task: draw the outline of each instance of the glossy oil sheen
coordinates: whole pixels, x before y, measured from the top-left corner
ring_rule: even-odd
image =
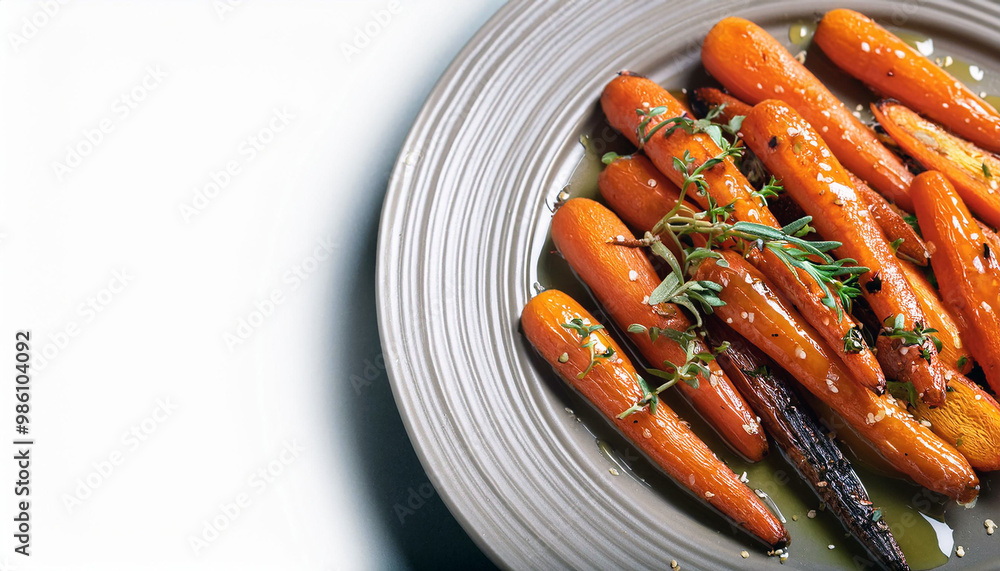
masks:
[[[935,39],[935,53],[978,64],[988,71],[977,89],[1000,94],[993,71],[1000,70],[1000,7],[986,2],[805,2],[789,0],[784,2],[646,3],[540,3],[505,7],[470,43],[435,88],[403,147],[385,204],[379,240],[378,297],[383,346],[397,404],[414,444],[438,492],[479,545],[497,562],[509,568],[667,568],[673,558],[685,569],[853,569],[858,550],[829,513],[805,517],[819,502],[777,454],[753,467],[736,460],[674,394],[668,401],[739,474],[746,469],[752,485],[769,493],[787,518],[792,539],[791,556],[782,567],[756,543],[690,497],[626,444],[592,408],[563,384],[520,336],[517,318],[537,284],[564,289],[592,310],[596,305],[553,249],[548,233],[552,207],[567,184],[570,195],[596,196],[597,158],[606,151],[629,149],[604,124],[597,101],[604,84],[617,69],[631,68],[673,90],[711,84],[698,64],[700,41],[712,23],[728,15],[739,15],[758,22],[797,54],[788,34],[794,23],[811,22],[828,9],[844,6],[866,12],[893,30],[903,29]],[[982,520],[1000,515],[1000,501],[990,489],[996,479],[986,474],[978,507],[970,510],[922,494],[916,486],[864,469],[861,476],[892,526],[913,567],[931,567],[944,561],[935,527],[914,510],[945,521],[968,555],[951,559],[943,569],[995,569],[996,539],[986,536]],[[839,72],[813,48],[808,50],[807,65],[851,107],[871,100],[867,90]],[[404,161],[415,152],[420,161]]]

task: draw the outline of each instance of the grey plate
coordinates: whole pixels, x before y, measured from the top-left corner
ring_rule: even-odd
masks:
[[[699,44],[710,26],[727,15],[739,15],[758,22],[787,43],[790,23],[814,21],[832,7],[856,8],[895,28],[909,29],[934,37],[939,52],[966,58],[990,70],[1000,70],[1000,6],[976,0],[892,2],[881,0],[827,2],[718,0],[710,3],[512,3],[503,8],[467,45],[436,86],[406,140],[385,201],[379,237],[378,279],[379,327],[396,402],[419,455],[436,488],[469,533],[498,564],[514,568],[664,568],[675,558],[685,569],[772,568],[778,563],[751,541],[685,495],[630,450],[538,360],[519,332],[518,317],[535,284],[573,288],[548,252],[549,207],[567,183],[575,195],[593,193],[580,135],[591,135],[595,152],[618,143],[603,123],[597,103],[602,86],[622,67],[643,73],[671,89],[700,84]],[[834,526],[790,521],[794,556],[783,568],[820,569],[850,566],[856,549]],[[954,568],[995,568],[996,540],[983,533],[983,518],[1000,516],[999,503],[985,478],[983,495],[976,510],[949,510],[945,517],[969,555],[947,563]],[[781,508],[801,515],[810,498],[794,477],[779,490]],[[846,79],[832,87],[851,104],[871,97]],[[601,437],[614,452],[607,457],[594,442]],[[837,538],[838,550],[826,551],[826,537]],[[751,474],[751,479],[781,463],[777,460]],[[622,464],[619,477],[609,473],[616,463]],[[744,548],[752,552],[749,560],[738,557]]]

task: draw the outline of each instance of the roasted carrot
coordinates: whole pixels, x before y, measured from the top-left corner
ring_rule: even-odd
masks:
[[[767,544],[776,547],[785,546],[789,540],[786,530],[755,494],[712,452],[668,406],[660,401],[654,412],[643,410],[622,419],[617,417],[643,397],[634,368],[605,330],[586,331],[599,323],[567,294],[550,289],[533,298],[522,311],[521,322],[526,337],[546,361],[551,364],[565,381],[578,390],[626,437],[676,481]],[[610,349],[614,351],[612,356],[593,365],[593,352],[602,353]],[[596,344],[589,348],[581,347],[590,340]],[[575,323],[581,324],[579,329],[567,326]]]
[[[932,431],[959,451],[969,462],[972,467],[981,471],[992,471],[1000,469],[1000,406],[993,397],[975,383],[956,371],[948,371],[948,397],[944,406],[932,408],[917,400],[913,405],[913,412],[918,419],[929,423]]]
[[[895,209],[879,194],[873,190],[862,180],[852,173],[848,172],[858,196],[866,205],[873,219],[890,243],[897,243],[897,253],[922,266],[926,266],[929,260],[930,255],[923,240]]]
[[[898,99],[925,115],[943,124],[956,133],[993,152],[1000,152],[1000,113],[946,71],[869,18],[857,12],[845,9],[837,9],[827,13],[818,25],[813,40],[834,63],[881,94]]]
[[[884,378],[871,351],[866,349],[858,353],[844,352],[842,338],[850,333],[850,320],[840,318],[842,309],[835,295],[832,308],[823,303],[826,294],[809,276],[791,270],[769,249],[763,253],[751,252],[751,261],[760,266],[788,298],[817,329],[845,361],[862,376],[867,375],[866,384],[876,386],[884,385]],[[662,122],[687,112],[671,94],[651,80],[628,74],[622,74],[613,79],[604,89],[601,99],[602,107],[611,125],[624,134],[635,144],[640,144],[638,130],[642,120],[636,110],[661,108],[665,113],[648,119],[647,132]],[[751,194],[754,189],[730,159],[726,159],[703,172],[708,194],[691,191],[691,198],[704,208],[708,208],[710,196],[716,205],[732,205],[732,219],[778,227],[778,223],[762,201]],[[684,176],[674,168],[674,160],[689,155],[697,166],[721,154],[721,150],[708,134],[700,133],[691,134],[679,129],[668,136],[655,135],[644,142],[644,151],[656,167],[679,187],[684,183]]]
[[[929,170],[936,170],[945,175],[955,187],[958,193],[976,215],[993,227],[1000,227],[1000,159],[968,142],[951,135],[938,125],[924,118],[897,102],[889,100],[882,100],[872,106],[872,111],[887,133],[894,138],[902,149]]]
[[[553,216],[551,232],[556,246],[576,273],[588,286],[611,317],[623,331],[634,323],[648,328],[669,329],[684,332],[692,323],[678,306],[666,303],[653,306],[646,302],[660,281],[652,265],[642,250],[608,243],[617,237],[633,240],[634,236],[619,218],[604,206],[589,199],[575,198],[562,205]],[[681,391],[733,449],[752,461],[757,461],[765,457],[768,447],[766,437],[748,406],[716,363],[712,362],[710,378],[700,377],[697,388],[683,382],[679,383]],[[685,363],[685,348],[665,336],[659,336],[655,342],[648,333],[629,333],[630,339],[653,367],[670,370],[673,365],[680,367]],[[699,354],[708,349],[700,341],[696,341]]]
[[[937,291],[924,274],[918,267],[905,261],[901,261],[900,265],[907,281],[913,290],[927,320],[927,326],[938,331],[934,334],[941,343],[942,348],[938,355],[941,361],[947,366],[964,374],[968,373],[973,368],[973,358],[962,339],[957,320],[949,309],[943,303]]]
[[[717,360],[759,416],[789,462],[848,530],[885,569],[908,570],[904,556],[884,519],[879,518],[862,482],[831,436],[812,415],[808,405],[797,396],[786,373],[758,349],[741,336],[723,325],[718,318],[706,320],[711,340],[728,340],[730,347],[719,355]]]
[[[932,251],[931,261],[945,304],[953,310],[958,319],[962,335],[972,354],[983,369],[987,379],[994,392],[1000,392],[1000,287],[1000,265],[997,260],[998,253],[993,250],[967,208],[946,178],[936,171],[928,171],[915,178],[913,189],[916,212],[921,229]]]
[[[632,227],[642,233],[650,230],[675,206],[680,198],[680,189],[660,172],[645,156],[639,155],[617,158],[606,166],[598,177],[598,185],[602,196],[616,213]],[[687,201],[688,206],[696,212],[701,209]]]
[[[849,176],[811,125],[786,103],[775,100],[768,100],[756,105],[746,117],[741,129],[745,141],[773,174],[782,180],[785,189],[812,218],[812,223],[823,238],[843,243],[834,252],[839,258],[851,258],[870,270],[860,276],[861,291],[880,321],[894,322],[899,315],[903,316],[905,329],[910,330],[928,323],[912,289],[904,276],[898,260],[879,228],[873,223],[866,205],[859,199]],[[906,366],[901,369],[904,381],[912,381],[923,400],[933,405],[943,404],[945,396],[945,383],[934,345],[928,339],[913,351],[903,347],[904,339],[895,339],[892,348],[901,353]],[[878,356],[880,362],[891,356],[880,350]]]
[[[978,478],[966,460],[953,448],[898,408],[890,394],[876,395],[859,384],[852,374],[817,335],[816,331],[778,296],[763,275],[732,251],[721,253],[728,267],[720,266],[713,258],[703,261],[695,273],[695,279],[714,281],[724,286],[718,297],[727,304],[715,309],[716,315],[788,371],[800,384],[834,410],[869,442],[895,468],[922,485],[966,504],[978,495]]]
[[[907,190],[913,177],[898,158],[878,141],[874,133],[856,117],[810,72],[773,37],[757,25],[744,19],[730,17],[721,21],[709,31],[702,48],[702,60],[707,70],[737,97],[753,105],[767,99],[777,99],[787,102],[820,131],[841,163],[886,197],[908,210],[912,209]]]
[[[898,242],[898,253],[921,265],[926,265],[929,257],[922,239],[883,196],[869,187],[866,183],[855,175],[849,172],[856,190],[867,205],[870,213],[890,242]],[[745,116],[751,111],[751,106],[738,99],[715,88],[701,88],[694,90],[692,98],[692,109],[698,116],[703,116],[712,109],[724,104],[719,117],[726,122],[737,116]],[[773,203],[768,204],[774,212]]]

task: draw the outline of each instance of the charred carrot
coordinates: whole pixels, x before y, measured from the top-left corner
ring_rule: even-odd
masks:
[[[761,274],[733,251],[722,252],[727,267],[720,266],[713,258],[702,262],[695,274],[696,279],[711,280],[724,286],[718,297],[727,304],[714,310],[718,317],[777,362],[804,387],[834,410],[857,431],[896,469],[912,478],[919,484],[964,503],[971,501],[978,495],[978,478],[966,460],[950,446],[897,407],[890,395],[876,395],[859,384],[850,371],[819,338],[815,330],[780,298]]]
[[[921,229],[929,244],[933,244],[931,262],[940,286],[943,300],[958,318],[962,336],[976,360],[984,370],[987,379],[994,392],[1000,392],[1000,274],[1000,269],[995,252],[948,180],[940,173],[929,171],[915,178],[913,189],[916,212]]]
[[[548,290],[533,298],[522,311],[521,322],[525,335],[542,357],[549,362],[566,382],[581,392],[625,436],[676,481],[768,545],[778,547],[787,545],[789,538],[783,526],[746,485],[661,401],[654,412],[644,410],[623,419],[617,417],[644,396],[635,368],[623,355],[619,347],[599,325],[595,319],[570,297],[558,290]],[[609,352],[611,357],[600,358]]]
[[[556,246],[576,273],[588,286],[621,330],[627,330],[635,323],[649,330],[687,331],[692,324],[678,306],[666,303],[652,306],[646,301],[661,281],[642,250],[609,243],[617,237],[634,241],[634,236],[616,215],[598,202],[582,198],[575,198],[562,205],[552,219],[552,236]],[[716,363],[710,362],[710,378],[700,377],[696,387],[684,382],[679,383],[681,391],[733,449],[752,461],[758,461],[767,454],[767,439],[748,406]],[[685,364],[686,348],[664,335],[654,338],[645,332],[629,334],[631,341],[654,367],[673,371]],[[697,354],[709,351],[700,340],[694,339]]]
[[[943,124],[957,134],[993,152],[1000,152],[1000,116],[995,109],[943,69],[869,18],[855,11],[840,9],[828,12],[818,25],[813,40],[834,63],[881,94],[898,99],[925,115]]]
[[[984,221],[994,227],[1000,227],[1000,159],[968,142],[951,135],[939,126],[900,104],[890,100],[883,100],[873,105],[872,110],[879,122],[890,136],[894,138],[902,149],[929,170],[939,171],[948,178],[972,211]]]
[[[625,135],[636,145],[642,143],[645,153],[659,170],[682,189],[686,176],[674,168],[675,162],[690,158],[693,165],[705,166],[706,161],[718,158],[723,152],[710,136],[704,133],[689,133],[679,128],[666,137],[666,131],[640,139],[640,131],[647,133],[669,119],[688,113],[671,94],[651,80],[628,74],[622,74],[612,80],[604,89],[601,99],[602,107],[611,125]],[[797,274],[772,252],[767,250],[763,253],[751,252],[751,260],[762,268],[786,296],[821,333],[845,361],[861,375],[868,375],[865,382],[871,386],[884,385],[884,378],[871,351],[866,349],[857,353],[845,352],[842,339],[851,332],[849,319],[842,319],[843,311],[838,297],[831,301],[817,283],[801,271]],[[774,227],[779,225],[764,203],[752,194],[755,190],[728,157],[701,172],[706,186],[706,193],[691,191],[691,198],[706,210],[712,203],[719,206],[731,205],[731,219]]]
[[[912,331],[923,328],[928,323],[912,289],[904,276],[898,260],[879,228],[873,224],[867,207],[859,198],[847,173],[812,126],[788,105],[778,100],[767,100],[755,106],[746,117],[741,128],[746,143],[774,175],[781,179],[785,189],[812,218],[812,223],[822,237],[842,242],[834,252],[839,258],[851,258],[870,270],[860,276],[861,291],[879,319],[895,323],[901,318],[904,329]],[[894,332],[893,349],[901,352],[907,366],[901,369],[904,381],[912,381],[923,400],[935,406],[944,402],[946,382],[931,339],[918,340],[920,344],[912,350],[903,346],[910,343],[901,332]],[[880,350],[878,356],[880,363],[889,356]]]
[[[917,419],[928,422],[932,431],[959,451],[969,462],[972,467],[981,471],[994,471],[1000,469],[1000,406],[995,399],[975,383],[956,371],[948,371],[948,396],[944,406],[932,408],[919,401],[910,404]]]
[[[962,339],[958,323],[951,310],[944,305],[937,291],[924,274],[918,267],[905,261],[901,261],[900,265],[907,281],[913,290],[927,320],[927,326],[937,331],[935,335],[941,343],[941,349],[938,354],[941,361],[947,366],[964,374],[968,373],[973,368],[973,358]]]
[[[878,141],[874,133],[849,112],[835,96],[773,37],[757,25],[744,19],[730,17],[721,21],[708,33],[702,48],[702,60],[707,70],[737,97],[753,105],[767,99],[777,99],[788,103],[820,131],[841,163],[868,183],[879,192],[905,209],[911,210],[908,189],[912,176],[898,158]]]
[[[896,250],[898,254],[922,266],[926,266],[929,260],[930,255],[923,240],[895,209],[879,194],[873,190],[862,180],[852,173],[848,172],[859,198],[865,203],[872,218],[882,231],[888,241],[896,245]]]
[[[787,374],[744,338],[714,318],[706,321],[711,339],[727,340],[731,346],[718,356],[718,361],[738,389],[761,418],[763,424],[779,446],[785,457],[847,529],[884,568],[895,570],[908,569],[904,556],[884,519],[880,518],[861,480],[832,438],[810,412],[809,406],[798,397]]]

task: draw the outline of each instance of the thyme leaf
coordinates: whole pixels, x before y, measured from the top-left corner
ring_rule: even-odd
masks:
[[[604,351],[598,352],[597,347],[598,339],[591,335],[596,331],[604,329],[604,326],[599,324],[591,325],[586,324],[582,318],[574,318],[568,323],[562,323],[561,326],[574,331],[580,335],[581,339],[581,343],[580,348],[589,350],[590,356],[590,361],[586,369],[577,375],[577,379],[582,379],[602,360],[606,360],[612,358],[615,354],[615,348],[608,346]]]
[[[898,314],[894,317],[887,317],[883,323],[883,329],[878,335],[901,341],[902,346],[917,346],[920,350],[920,356],[929,363],[931,362],[931,354],[926,344],[931,343],[939,353],[942,349],[942,344],[938,337],[934,336],[938,331],[932,328],[926,328],[920,321],[916,321],[911,329],[906,328],[903,314]]]

